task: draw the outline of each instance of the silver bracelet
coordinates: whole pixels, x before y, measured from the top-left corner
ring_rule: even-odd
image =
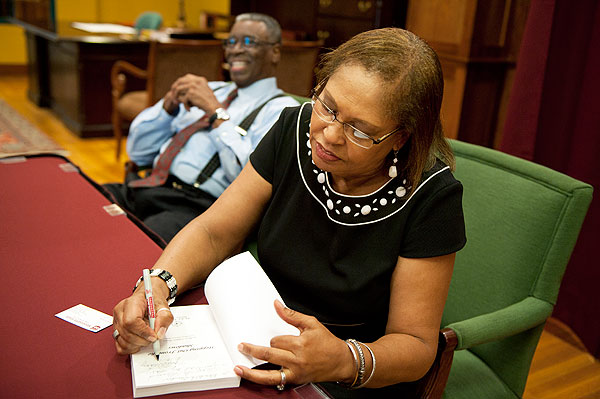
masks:
[[[354,347],[350,342],[346,341],[345,342],[346,344],[350,350],[353,356],[355,369],[356,369],[356,373],[354,379],[350,384],[339,381],[337,383],[344,386],[348,388],[352,387],[356,382],[358,378],[359,370],[359,362],[358,357],[356,351]]]
[[[365,370],[365,360],[364,353],[358,341],[354,339],[348,339],[347,342],[350,342],[356,349],[358,354],[359,360],[359,364],[358,377],[356,382],[357,386],[352,385],[351,388],[354,389],[358,388],[359,386],[363,385],[363,382]]]
[[[374,354],[370,347],[366,344],[362,343],[368,350],[371,356],[372,360],[372,369],[370,374],[366,381],[356,387],[356,389],[361,388],[367,385],[368,383],[372,378],[375,372],[376,368],[376,359]]]

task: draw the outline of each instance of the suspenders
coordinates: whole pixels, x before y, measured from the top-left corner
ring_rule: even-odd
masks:
[[[193,186],[197,188],[212,176],[212,175],[220,166],[220,161],[219,154],[215,153],[200,173],[197,178]],[[285,94],[278,94],[266,101],[251,112],[239,125],[235,127],[236,132],[243,136],[247,135],[247,131],[250,127],[259,113],[266,104],[272,100],[279,97],[285,96]]]

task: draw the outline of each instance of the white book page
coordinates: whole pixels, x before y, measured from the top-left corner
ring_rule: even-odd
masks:
[[[234,366],[216,325],[208,305],[190,305],[171,308],[174,320],[161,342],[160,360],[156,359],[153,353],[153,346],[149,345],[141,349],[138,353],[131,355],[132,374],[134,389],[140,389],[152,387],[190,382],[229,379],[238,380],[235,386],[239,386],[240,379],[233,371]],[[195,386],[193,390],[201,390],[200,386]],[[207,388],[213,385],[209,382]]]
[[[299,330],[283,321],[277,314],[273,303],[277,299],[284,303],[279,294],[259,264],[249,252],[244,252],[228,259],[215,268],[208,278],[205,285],[205,294],[234,364],[247,366],[251,368],[267,362],[240,353],[237,349],[238,344],[244,342],[269,347],[271,338],[281,335],[299,335]]]

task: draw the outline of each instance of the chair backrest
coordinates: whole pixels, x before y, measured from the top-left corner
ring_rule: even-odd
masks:
[[[162,24],[162,15],[156,12],[148,11],[149,12],[144,12],[139,15],[136,19],[134,24],[134,28],[138,30],[145,29],[151,29],[155,30],[160,28]]]
[[[310,98],[293,94],[289,93],[284,93],[286,94],[294,99],[300,104],[302,104],[306,102],[310,102],[311,100]]]
[[[308,97],[313,86],[314,72],[317,62],[318,55],[323,43],[322,41],[284,41],[282,45],[281,54],[281,59],[277,67],[276,74],[278,87],[286,92],[300,96]]]
[[[443,317],[442,326],[490,313],[533,297],[548,303],[549,315],[557,298],[561,280],[592,196],[591,186],[543,166],[487,148],[452,140],[457,165],[455,175],[464,185],[463,203],[467,235],[467,246],[457,254],[454,273]],[[523,392],[532,357],[543,327],[543,322],[536,327],[511,337],[473,347],[469,349],[493,369],[514,392]]]
[[[223,58],[222,42],[218,40],[170,40],[168,41],[155,41],[151,43],[149,56],[147,89],[149,96],[149,103],[153,104],[165,95],[175,80],[179,77],[189,73],[205,77],[209,81],[223,80],[222,66]]]

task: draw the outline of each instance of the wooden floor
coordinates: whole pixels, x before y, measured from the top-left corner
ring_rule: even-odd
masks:
[[[84,173],[99,183],[118,182],[123,180],[123,166],[127,157],[123,154],[118,162],[115,157],[115,140],[111,138],[101,138],[81,139],[69,130],[52,112],[47,109],[38,107],[28,100],[26,95],[27,85],[26,75],[4,75],[0,74],[0,97],[26,118],[49,136],[62,147],[70,153],[69,158],[72,162],[80,167]]]
[[[560,325],[553,324],[544,331],[534,357],[524,396],[525,399],[559,399],[600,398],[600,363],[590,355],[578,347],[577,340],[567,328],[561,329]],[[119,161],[115,160],[115,143],[113,138],[81,139],[71,132],[47,109],[40,109],[28,100],[26,96],[27,82],[25,76],[0,76],[0,97],[69,152],[69,159],[77,165],[90,177],[100,183],[121,181],[123,176],[123,165],[126,160],[124,155]]]

